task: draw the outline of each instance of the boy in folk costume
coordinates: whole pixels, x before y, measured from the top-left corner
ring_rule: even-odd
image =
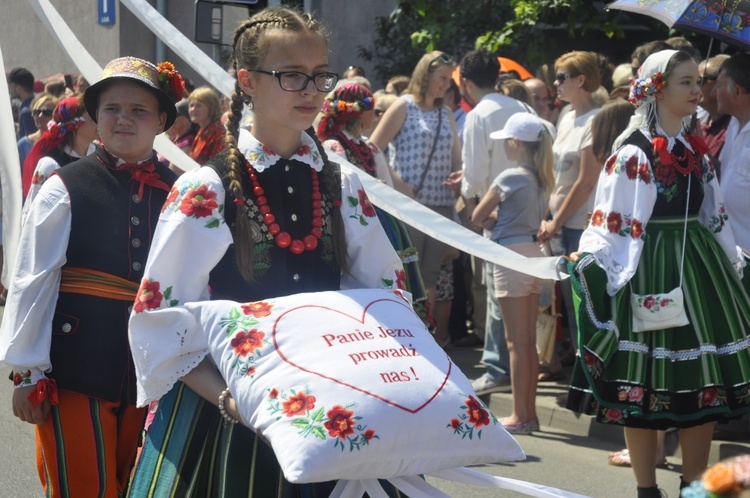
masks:
[[[37,469],[47,497],[114,496],[124,493],[146,411],[135,407],[135,379],[127,334],[128,316],[141,279],[155,225],[170,188],[177,176],[157,160],[153,151],[153,139],[173,124],[176,113],[174,103],[182,98],[183,80],[169,62],[156,66],[139,58],[125,57],[111,61],[103,71],[102,80],[87,89],[83,102],[96,124],[100,139],[94,154],[63,167],[45,182],[31,207],[23,228],[0,336],[0,362],[13,368],[13,412],[22,420],[36,425]]]

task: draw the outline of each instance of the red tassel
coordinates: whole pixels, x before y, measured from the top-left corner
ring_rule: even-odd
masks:
[[[667,149],[668,145],[668,142],[666,138],[658,136],[652,139],[652,143],[654,147],[655,152],[659,155],[660,160],[663,165],[671,165],[675,162],[673,157]]]
[[[38,404],[43,402],[44,400],[49,399],[51,405],[56,405],[59,403],[56,382],[54,379],[41,379],[36,383],[36,388],[28,397],[28,399],[36,409]]]

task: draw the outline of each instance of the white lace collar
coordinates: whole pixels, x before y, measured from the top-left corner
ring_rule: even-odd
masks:
[[[240,133],[238,141],[238,147],[240,151],[246,158],[257,172],[261,172],[277,163],[282,157],[261,143],[250,133]],[[321,154],[312,138],[306,132],[301,132],[301,145],[297,152],[289,158],[302,162],[308,165],[318,173],[322,170],[324,163]]]

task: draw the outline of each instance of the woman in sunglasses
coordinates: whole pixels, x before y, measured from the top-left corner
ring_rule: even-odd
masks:
[[[27,205],[29,205],[45,180],[56,170],[69,163],[86,156],[94,150],[93,140],[97,138],[96,125],[88,114],[83,103],[83,95],[66,97],[58,103],[45,126],[45,132],[30,151],[23,165],[23,175],[22,179],[23,193]],[[34,112],[35,122],[37,117]]]
[[[23,165],[25,159],[32,148],[47,129],[47,123],[51,120],[53,111],[59,99],[48,93],[40,93],[31,104],[31,113],[37,130],[34,132],[18,140],[17,146],[19,154],[20,164]]]
[[[556,78],[555,83],[559,99],[571,104],[572,110],[559,119],[556,138],[553,145],[555,186],[551,195],[548,215],[542,223],[537,236],[542,243],[560,234],[564,254],[569,254],[577,250],[580,237],[585,226],[601,164],[597,161],[593,152],[591,122],[599,110],[592,93],[600,87],[600,72],[595,53],[590,52],[574,51],[565,54],[555,61]],[[572,296],[569,280],[565,280],[561,284],[565,304],[568,311],[568,322],[573,348],[576,343]]]
[[[461,169],[461,148],[453,112],[444,105],[444,96],[450,85],[455,62],[447,55],[439,51],[433,51],[424,55],[417,64],[405,93],[387,110],[370,138],[373,143],[382,150],[388,148],[391,167],[411,188],[410,194],[418,201],[442,216],[453,219],[455,198],[451,187],[446,185],[449,175]],[[428,296],[429,307],[434,309],[439,274],[447,246],[415,229],[408,227],[419,256],[420,268]]]

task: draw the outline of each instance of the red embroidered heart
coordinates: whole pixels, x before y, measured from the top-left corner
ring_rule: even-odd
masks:
[[[343,310],[321,305],[306,305],[293,308],[282,313],[274,324],[272,335],[277,352],[285,362],[303,371],[332,381],[373,397],[410,413],[417,413],[435,399],[447,382],[453,366],[448,356],[435,342],[419,318],[408,305],[391,298],[373,300],[363,307],[351,299],[344,302],[353,306]],[[360,377],[367,385],[352,381],[347,377]],[[320,326],[308,327],[312,323]],[[321,351],[325,358],[320,358]]]

